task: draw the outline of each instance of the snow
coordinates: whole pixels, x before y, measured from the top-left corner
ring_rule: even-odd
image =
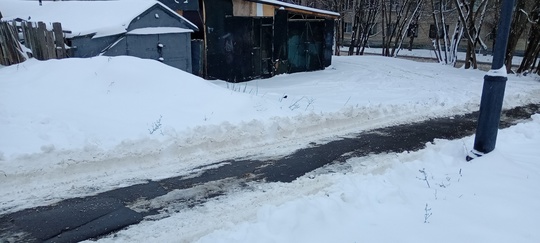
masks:
[[[420,49],[413,49],[411,52],[407,49],[400,49],[397,55],[399,57],[415,57],[426,58],[437,59],[437,55],[434,50]],[[491,63],[493,60],[493,56],[485,54],[478,50],[476,57],[478,62]],[[381,48],[366,48],[365,51],[366,54],[375,54],[379,55],[383,52]],[[519,56],[513,56],[513,65],[519,65],[523,58]],[[457,59],[462,61],[465,60],[465,52],[457,52]],[[348,51],[349,47],[343,47],[339,50],[344,51]]]
[[[472,136],[456,141],[438,140],[422,151],[382,155],[351,159],[346,163],[349,169],[331,173],[318,173],[300,178],[292,183],[252,184],[248,190],[230,192],[229,196],[211,201],[202,206],[191,209],[183,209],[167,218],[156,221],[147,221],[117,233],[98,242],[132,242],[136,241],[173,242],[403,242],[537,242],[540,237],[536,224],[540,211],[540,194],[536,188],[540,180],[540,166],[537,159],[540,154],[540,115],[535,115],[532,121],[518,125],[500,132],[498,149],[470,163],[464,162],[465,151],[464,144],[473,144]],[[155,204],[164,202],[165,197],[188,196],[190,192],[175,192],[151,202]],[[429,188],[426,182],[420,170],[426,172]]]
[[[314,179],[303,178],[295,182],[297,189],[306,183],[329,184],[312,195],[295,194],[296,199],[281,203],[259,203],[255,216],[245,222],[236,223],[233,218],[228,224],[195,242],[417,242],[538,242],[540,235],[536,224],[540,215],[540,194],[536,188],[540,180],[540,166],[538,162],[540,139],[540,115],[535,115],[534,120],[501,132],[501,142],[497,151],[468,163],[464,162],[463,143],[468,144],[472,142],[471,136],[461,141],[437,141],[422,151],[354,159],[347,162],[353,169],[344,173],[320,175]],[[183,212],[161,222],[149,223],[145,229],[160,229],[161,235],[155,239],[171,240],[172,236],[169,229],[180,229],[179,236],[184,233],[181,226],[191,222],[179,222]],[[136,236],[139,227],[135,226],[115,239],[122,242],[125,235]],[[231,205],[239,199],[228,198],[215,203]],[[211,214],[207,210],[215,205],[211,204],[198,210],[202,215]],[[249,193],[251,197],[264,197],[260,189]],[[426,172],[430,187],[422,179],[421,170]],[[164,223],[175,224],[164,227]]]
[[[133,30],[128,32],[127,34],[140,35],[163,34],[178,33],[189,33],[194,31],[190,29],[179,28],[175,27],[150,27],[148,28],[142,28]]]
[[[486,74],[487,76],[498,77],[507,77],[507,69],[505,65],[504,64],[501,68],[497,69],[492,69]]]
[[[154,5],[158,4],[192,25],[195,30],[197,27],[181,16],[158,1],[152,0],[127,0],[105,1],[43,1],[40,7],[37,1],[11,0],[2,0],[0,3],[0,8],[4,17],[1,19],[8,20],[19,18],[32,22],[43,21],[52,29],[52,22],[61,22],[63,30],[72,32],[65,35],[67,37],[82,36],[95,33],[94,38],[125,33],[127,28],[132,21],[149,8]]]
[[[52,203],[68,198],[91,195],[108,190],[151,180],[190,174],[197,168],[233,158],[246,157],[266,158],[285,155],[312,142],[323,142],[366,130],[436,117],[456,115],[478,110],[485,71],[457,69],[444,65],[373,56],[334,57],[332,66],[322,71],[281,75],[268,79],[232,84],[221,81],[207,81],[156,61],[127,57],[102,57],[40,61],[32,59],[21,64],[0,68],[0,214]],[[289,183],[251,183],[245,188],[228,188],[228,193],[194,208],[170,208],[167,218],[151,218],[100,240],[104,242],[346,242],[479,242],[538,242],[540,236],[535,227],[540,213],[540,195],[536,187],[540,181],[539,149],[540,141],[540,115],[535,115],[532,119],[499,132],[496,150],[469,163],[464,160],[473,143],[473,136],[454,141],[438,140],[419,151],[354,158],[337,168],[323,168]],[[521,77],[509,75],[503,108],[532,103],[540,103],[540,77],[532,75]],[[149,205],[166,205],[175,199],[192,196],[195,190],[210,190],[220,184],[175,192],[149,201]],[[426,205],[431,215],[425,222]],[[426,173],[429,186],[420,170]]]
[[[330,11],[313,8],[295,4],[280,1],[274,0],[247,0],[245,1],[249,1],[261,3],[274,5],[278,6],[285,7],[291,8],[294,9],[303,10],[312,12],[325,14],[329,15],[338,16],[339,18],[340,14],[339,13]]]

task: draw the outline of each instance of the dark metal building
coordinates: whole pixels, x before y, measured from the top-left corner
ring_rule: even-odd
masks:
[[[257,78],[266,78],[279,74],[318,70],[323,69],[331,64],[334,20],[339,17],[338,13],[327,11],[271,0],[191,0],[185,1],[159,0],[163,3],[196,24],[201,31],[194,34],[193,37],[202,41],[192,43],[195,46],[200,45],[193,51],[194,63],[194,72],[208,79],[220,79],[232,82],[238,82],[250,80]]]

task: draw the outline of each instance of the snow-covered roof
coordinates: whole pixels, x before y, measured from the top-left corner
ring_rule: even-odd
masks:
[[[182,33],[187,33],[194,32],[192,31],[194,30],[175,27],[150,27],[146,28],[141,28],[130,31],[126,34],[138,35],[142,35],[161,34]]]
[[[273,5],[297,10],[301,10],[309,12],[317,13],[327,15],[338,17],[341,15],[339,13],[330,11],[313,8],[300,5],[293,4],[279,1],[275,0],[245,0],[247,1],[260,3]]]
[[[145,11],[155,5],[160,5],[189,24],[195,29],[198,29],[195,25],[158,1],[152,0],[126,0],[104,1],[43,1],[42,6],[39,5],[38,1],[6,0],[1,0],[0,6],[3,16],[2,20],[9,20],[18,18],[34,22],[42,21],[50,25],[54,22],[60,22],[64,30],[73,32],[66,37],[69,37],[92,34],[96,33],[94,37],[106,36],[124,33],[132,20],[136,18]]]

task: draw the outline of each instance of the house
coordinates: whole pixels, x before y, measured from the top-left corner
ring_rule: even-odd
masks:
[[[201,40],[194,49],[193,56],[198,69],[194,68],[194,72],[208,79],[219,79],[234,82],[270,77],[278,74],[317,70],[323,69],[331,64],[334,29],[334,20],[340,17],[338,13],[272,0],[159,0],[164,4],[197,25],[200,31],[192,35]]]
[[[70,57],[90,57],[100,55],[112,56],[125,55],[157,60],[169,65],[191,73],[192,69],[191,50],[191,33],[198,31],[198,27],[160,2],[147,0],[92,1],[43,1],[42,6],[36,1],[3,0],[0,4],[4,16],[3,20],[19,19],[19,21],[44,22],[50,25],[54,22],[60,22],[63,28],[67,45],[70,50]]]

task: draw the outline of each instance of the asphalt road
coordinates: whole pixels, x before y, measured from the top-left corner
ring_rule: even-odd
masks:
[[[117,189],[89,197],[68,199],[53,205],[28,209],[5,215],[0,215],[0,243],[23,242],[76,242],[106,235],[143,220],[147,216],[159,214],[160,208],[151,208],[144,210],[134,210],[129,206],[142,200],[149,200],[166,194],[174,190],[201,187],[218,182],[219,186],[206,190],[198,190],[205,195],[187,197],[183,200],[173,202],[184,207],[190,207],[204,202],[209,199],[226,193],[226,188],[235,186],[240,187],[248,181],[273,182],[290,182],[303,175],[328,164],[345,162],[348,158],[384,153],[414,151],[424,148],[426,143],[431,142],[435,139],[455,139],[474,134],[478,112],[470,114],[432,119],[416,123],[400,125],[360,132],[354,135],[322,144],[313,143],[308,147],[281,158],[269,160],[232,160],[215,162],[223,165],[216,168],[207,169],[195,176],[175,177]],[[536,113],[540,113],[540,104],[532,104],[503,111],[501,118],[500,128],[508,127]]]

